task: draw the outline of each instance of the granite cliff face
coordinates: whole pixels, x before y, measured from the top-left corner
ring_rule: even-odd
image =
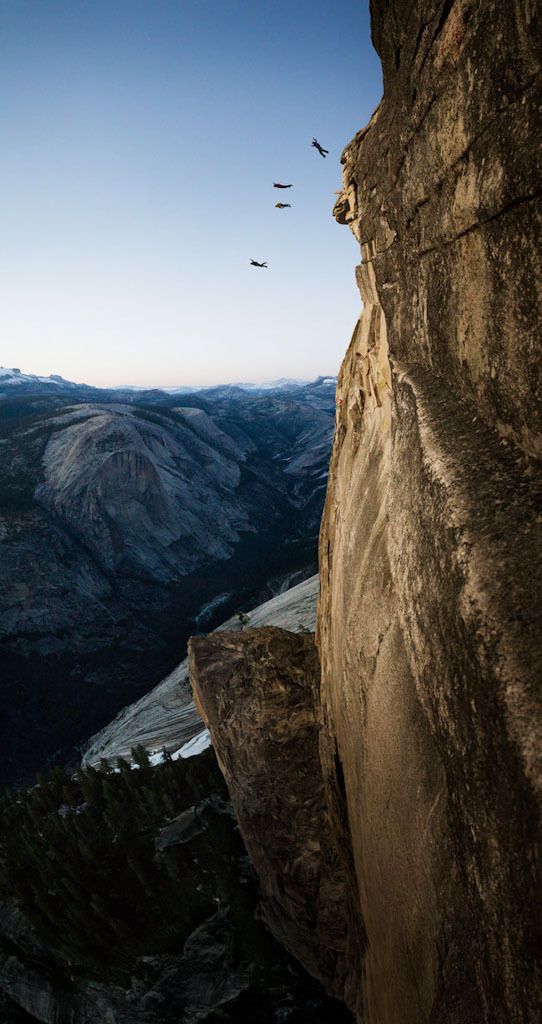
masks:
[[[362,959],[364,1011],[367,1021],[534,1021],[541,993],[536,964],[535,870],[540,790],[540,709],[536,685],[540,663],[540,473],[539,336],[535,289],[539,288],[540,167],[534,144],[540,95],[535,8],[529,3],[508,6],[458,0],[437,5],[374,4],[372,34],[384,68],[384,98],[370,124],[344,151],[343,191],[334,213],[360,239],[362,260],[356,274],[364,307],[339,377],[337,423],[320,547],[321,589],[319,635],[328,764],[337,750],[341,761],[367,947]]]
[[[535,1024],[541,1004],[537,858],[540,837],[541,721],[538,686],[541,646],[539,322],[540,152],[535,145],[541,105],[539,56],[540,10],[528,0],[511,5],[463,0],[371,3],[373,38],[384,67],[384,98],[368,126],[345,148],[342,192],[334,210],[339,223],[348,224],[362,247],[357,279],[364,307],[339,375],[335,437],[320,542],[320,598],[317,637],[321,660],[321,695],[315,714],[320,726],[320,775],[313,771],[328,826],[342,859],[346,919],[340,968],[328,984],[368,1024]],[[272,810],[254,833],[254,794],[238,786],[240,767],[258,779],[265,769],[248,763],[246,749],[259,741],[259,725],[248,719],[242,736],[217,721],[227,685],[219,666],[241,658],[233,640],[216,638],[193,644],[193,679],[238,805],[240,823],[260,872],[266,901],[285,883],[273,847],[284,826]],[[241,703],[262,699],[245,691],[266,686],[257,668],[245,671]],[[296,688],[285,641],[283,687]],[[289,948],[308,961],[294,930],[286,924]],[[257,646],[242,653],[243,664],[256,663]],[[295,891],[284,921],[304,897]],[[269,772],[280,778],[270,752]]]

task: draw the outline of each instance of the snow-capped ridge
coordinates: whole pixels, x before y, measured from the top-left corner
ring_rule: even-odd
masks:
[[[75,383],[67,380],[58,374],[53,374],[46,376],[24,373],[18,368],[9,368],[0,366],[0,385],[22,386],[26,384],[40,384],[73,388],[80,387],[87,387],[88,385]]]

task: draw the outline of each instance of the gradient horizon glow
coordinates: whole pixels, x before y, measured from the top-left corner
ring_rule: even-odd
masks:
[[[371,45],[367,4],[269,0],[0,0],[2,157],[0,177],[2,243],[0,253],[0,364],[43,375],[54,373],[93,385],[186,386],[336,373],[361,306],[353,274],[360,251],[349,231],[336,225],[330,213],[341,182],[340,153],[347,142],[367,122],[381,95],[380,63]],[[313,135],[331,152],[325,161],[310,145]],[[287,193],[272,189],[273,180],[295,183]],[[249,267],[250,258],[268,261],[268,271]],[[292,203],[292,209],[275,210],[279,200]]]

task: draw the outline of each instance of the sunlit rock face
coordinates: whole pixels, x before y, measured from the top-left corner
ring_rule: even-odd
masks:
[[[345,148],[342,191],[334,210],[339,223],[348,224],[362,247],[357,279],[364,306],[339,377],[336,430],[320,544],[319,644],[322,664],[323,770],[343,783],[354,861],[359,913],[367,939],[357,963],[362,1018],[369,1024],[534,1022],[541,1002],[536,960],[537,934],[535,856],[539,825],[541,720],[537,689],[540,661],[540,490],[539,323],[535,301],[540,282],[540,168],[535,141],[541,98],[535,45],[541,29],[534,5],[451,0],[437,4],[372,3],[373,38],[384,65],[384,98],[369,125]]]

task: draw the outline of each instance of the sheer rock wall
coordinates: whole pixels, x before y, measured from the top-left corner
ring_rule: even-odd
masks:
[[[540,798],[540,578],[540,328],[540,150],[535,144],[541,99],[536,40],[540,38],[540,8],[526,0],[513,4],[467,0],[382,2],[372,4],[373,39],[384,64],[384,99],[367,127],[345,148],[342,191],[334,211],[339,223],[348,224],[362,247],[357,279],[364,306],[339,377],[335,441],[320,546],[319,644],[322,664],[323,766],[329,777],[342,777],[365,939],[357,967],[365,1020],[371,1024],[535,1021],[540,1003],[540,979],[536,967],[536,862]]]
[[[249,854],[260,876],[267,918],[277,936],[366,1024],[535,1024],[542,1004],[537,864],[542,781],[539,682],[542,642],[540,357],[540,150],[536,145],[541,103],[539,55],[540,6],[528,0],[507,4],[483,0],[376,0],[371,4],[373,37],[384,68],[384,98],[368,126],[345,148],[342,189],[334,213],[360,241],[361,262],[356,271],[363,307],[339,376],[333,454],[320,540],[320,594],[317,636],[321,660],[319,696],[313,655],[299,637],[266,630],[192,641],[191,679],[227,778]]]

